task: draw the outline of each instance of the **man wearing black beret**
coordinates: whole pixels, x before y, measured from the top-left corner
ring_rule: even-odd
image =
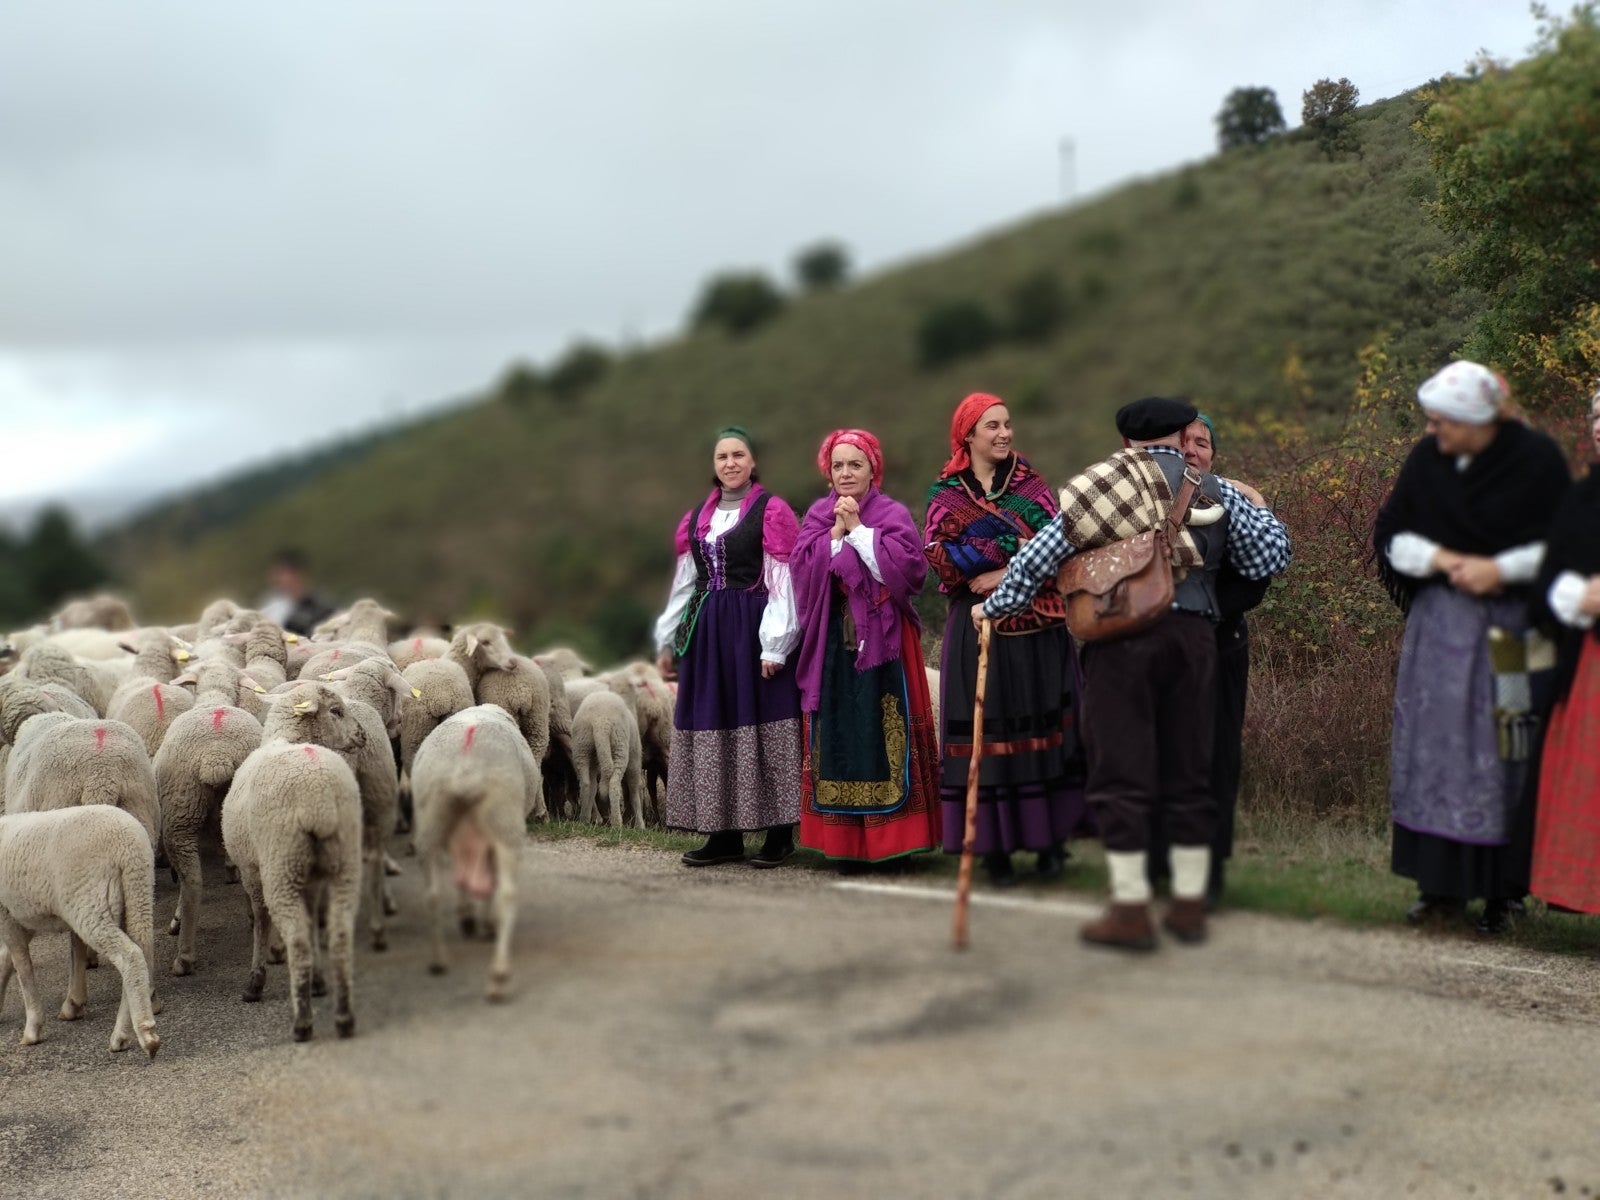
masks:
[[[1172,901],[1162,925],[1182,942],[1197,943],[1206,938],[1205,896],[1216,810],[1210,787],[1218,572],[1225,560],[1246,578],[1258,580],[1283,572],[1292,557],[1288,532],[1277,517],[1213,474],[1203,473],[1188,522],[1171,547],[1175,586],[1173,608],[1151,626],[1125,637],[1090,643],[1084,650],[1083,738],[1087,754],[1087,791],[1106,850],[1111,879],[1111,905],[1103,917],[1084,926],[1080,935],[1087,944],[1146,951],[1156,946],[1146,866],[1150,814],[1159,811],[1171,841]],[[1019,612],[1069,556],[1151,530],[1165,520],[1186,477],[1180,435],[1199,414],[1184,400],[1153,396],[1125,405],[1115,415],[1124,448],[1075,477],[1061,491],[1061,512],[1013,557],[999,586],[974,613],[974,623]]]

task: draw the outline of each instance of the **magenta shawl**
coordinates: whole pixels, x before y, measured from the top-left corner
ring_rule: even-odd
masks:
[[[928,570],[919,534],[907,508],[873,486],[859,504],[862,525],[874,530],[875,552],[884,583],[875,580],[852,545],[844,542],[837,554],[830,553],[836,494],[833,490],[811,506],[804,519],[790,560],[802,637],[796,666],[804,711],[815,712],[819,707],[832,581],[837,579],[845,590],[859,643],[856,658],[857,670],[867,670],[895,660],[900,654],[902,620],[910,620],[918,630],[921,625],[912,601],[922,588]]]

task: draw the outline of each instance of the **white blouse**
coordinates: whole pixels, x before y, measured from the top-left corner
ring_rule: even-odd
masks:
[[[855,549],[863,564],[875,580],[880,584],[884,582],[880,567],[876,557],[875,544],[875,530],[864,525],[859,525],[840,539],[832,539],[830,543],[832,555],[838,555],[844,543],[848,543]]]
[[[1594,626],[1594,615],[1582,611],[1581,606],[1588,581],[1584,576],[1572,571],[1564,571],[1554,579],[1547,594],[1549,608],[1563,624],[1573,628],[1588,629]]]
[[[1441,547],[1439,543],[1415,533],[1401,531],[1392,538],[1385,553],[1392,567],[1400,574],[1415,578],[1426,578],[1437,573],[1432,561]],[[1537,576],[1546,544],[1541,541],[1512,548],[1493,556],[1503,582],[1509,584],[1531,583]]]
[[[783,665],[799,641],[800,629],[789,565],[764,552],[762,577],[769,594],[758,630],[762,661]],[[678,555],[675,573],[666,608],[656,623],[655,634],[658,654],[670,649],[695,588],[697,573],[693,552]],[[710,543],[725,535],[739,522],[740,509],[718,509],[712,512],[706,537]]]

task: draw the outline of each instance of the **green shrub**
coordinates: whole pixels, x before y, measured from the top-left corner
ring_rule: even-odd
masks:
[[[736,337],[748,334],[779,315],[785,307],[784,297],[775,284],[760,271],[717,275],[707,283],[691,317],[691,326],[697,330],[718,325]]]
[[[1012,289],[1009,298],[1010,313],[1007,331],[1011,337],[1024,342],[1041,342],[1047,340],[1064,322],[1069,313],[1066,291],[1053,271],[1042,270],[1025,278]]]
[[[927,311],[918,325],[916,335],[918,360],[924,368],[931,369],[984,352],[999,338],[999,326],[987,308],[981,302],[970,299],[957,299],[944,302]]]
[[[811,292],[827,290],[841,286],[847,281],[850,271],[848,252],[844,246],[836,242],[823,242],[802,251],[796,257],[794,266],[797,280],[804,291]]]
[[[612,354],[598,344],[580,341],[572,345],[550,369],[547,379],[549,390],[562,399],[572,399],[586,391],[604,377],[613,363]]]

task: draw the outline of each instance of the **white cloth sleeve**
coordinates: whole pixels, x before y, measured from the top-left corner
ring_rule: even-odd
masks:
[[[1432,560],[1441,547],[1438,543],[1415,533],[1401,531],[1391,539],[1386,554],[1391,565],[1398,573],[1415,578],[1426,578],[1437,571]]]
[[[1556,577],[1547,594],[1549,608],[1563,624],[1573,628],[1588,629],[1593,627],[1595,615],[1581,611],[1581,605],[1588,582],[1583,576],[1571,571],[1565,571]]]
[[[864,565],[875,580],[881,584],[884,582],[876,556],[875,545],[875,530],[864,525],[858,525],[855,529],[849,532],[845,538],[856,550]]]
[[[1533,582],[1537,577],[1545,549],[1545,542],[1533,542],[1504,551],[1494,556],[1494,560],[1499,570],[1502,582],[1506,584],[1520,584]]]
[[[696,580],[696,567],[691,553],[685,553],[678,556],[676,569],[666,608],[656,623],[655,634],[658,655],[671,647],[685,610],[693,593]]]
[[[768,600],[761,619],[758,631],[762,661],[783,665],[799,641],[800,629],[789,564],[765,554],[763,570],[764,583],[768,590]]]

